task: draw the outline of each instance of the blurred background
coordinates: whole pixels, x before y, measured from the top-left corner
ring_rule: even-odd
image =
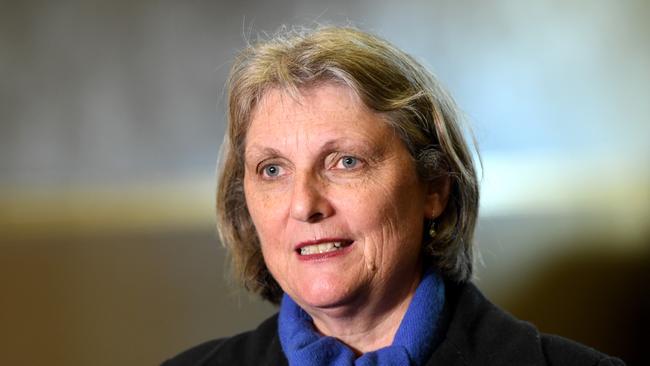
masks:
[[[0,365],[153,365],[199,342],[249,329],[275,310],[241,291],[229,279],[225,255],[214,230],[214,165],[224,129],[224,85],[234,54],[259,33],[276,31],[282,24],[352,24],[385,37],[429,66],[458,101],[475,133],[483,161],[482,199],[477,241],[481,254],[476,283],[496,303],[545,331],[570,337],[636,364],[650,364],[647,352],[650,302],[650,2],[644,0],[454,1],[284,0],[280,1],[62,0],[0,1]]]

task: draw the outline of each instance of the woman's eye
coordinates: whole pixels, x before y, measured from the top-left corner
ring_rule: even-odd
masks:
[[[277,177],[281,174],[281,170],[280,166],[272,164],[264,167],[263,168],[262,172],[264,176],[271,177]]]
[[[356,167],[359,163],[359,159],[356,158],[351,156],[343,156],[339,161],[340,168],[347,169],[352,169]]]

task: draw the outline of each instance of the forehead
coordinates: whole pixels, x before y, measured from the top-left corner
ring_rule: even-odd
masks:
[[[390,129],[384,120],[383,116],[368,109],[353,90],[346,86],[330,83],[303,89],[296,95],[289,94],[286,90],[275,88],[265,92],[252,114],[248,128],[246,146],[262,141],[268,141],[274,138],[281,138],[288,135],[300,135],[304,137],[317,137],[344,132],[348,133],[350,137],[357,135],[385,134]]]
[[[277,122],[276,118],[284,121],[324,115],[344,117],[348,115],[369,112],[354,91],[346,86],[331,83],[327,83],[300,89],[295,94],[280,88],[272,88],[263,94],[251,117],[251,121],[260,120],[267,122]]]

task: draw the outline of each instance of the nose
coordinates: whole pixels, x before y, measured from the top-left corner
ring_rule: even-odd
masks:
[[[334,209],[327,197],[325,183],[309,174],[295,175],[293,190],[291,200],[291,206],[290,211],[291,217],[299,221],[311,223],[318,222],[330,216],[334,213]]]

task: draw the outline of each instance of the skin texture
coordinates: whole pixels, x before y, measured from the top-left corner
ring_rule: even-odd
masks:
[[[316,328],[323,334],[337,337],[360,354],[390,345],[421,277],[420,247],[424,220],[437,217],[445,207],[446,196],[418,178],[414,161],[403,143],[382,116],[367,109],[348,87],[332,84],[323,84],[303,90],[298,98],[293,98],[281,90],[274,88],[265,94],[253,114],[246,137],[244,187],[247,206],[260,239],[265,263],[284,291],[312,316]],[[342,254],[316,260],[304,260],[295,249],[301,243],[325,238],[352,241]]]

